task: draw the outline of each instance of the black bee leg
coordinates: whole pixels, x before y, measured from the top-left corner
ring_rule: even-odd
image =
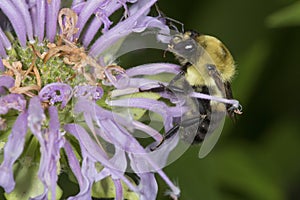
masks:
[[[177,124],[171,128],[168,132],[164,134],[163,138],[159,144],[152,148],[151,147],[151,151],[153,151],[160,147],[164,142],[166,140],[170,138],[179,130],[180,126],[181,125]]]
[[[139,88],[139,92],[151,92],[158,93],[162,92],[177,93],[184,93],[184,90],[181,88],[180,88],[173,86],[170,85],[166,86],[161,83],[159,83],[159,86],[154,88],[148,89],[143,89]]]
[[[139,92],[153,92],[157,93],[161,92],[168,91],[167,86],[166,86],[161,83],[159,83],[159,86],[154,88],[148,89],[143,89],[139,88]]]
[[[175,135],[178,131],[180,127],[189,127],[195,124],[200,123],[204,120],[205,116],[204,114],[203,116],[190,118],[183,121],[179,124],[175,124],[169,131],[164,134],[163,138],[159,144],[152,148],[151,147],[151,151],[153,151],[160,147],[165,141]],[[193,137],[192,139],[194,139]],[[192,140],[191,142],[193,142]],[[195,135],[196,137],[196,134]]]
[[[184,93],[184,90],[180,88],[174,86],[174,83],[179,80],[184,76],[184,72],[183,71],[179,71],[181,72],[179,73],[172,79],[168,85],[169,86],[166,86],[161,83],[159,83],[159,86],[154,88],[148,89],[144,89],[146,90],[139,88],[139,92],[157,92],[155,93],[164,92],[173,92]]]
[[[174,85],[176,81],[180,80],[184,75],[186,73],[184,71],[180,71],[170,82],[169,85]]]

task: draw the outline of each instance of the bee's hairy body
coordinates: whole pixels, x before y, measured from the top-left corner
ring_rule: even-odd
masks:
[[[212,36],[206,35],[202,35],[194,31],[188,31],[184,33],[180,33],[174,37],[173,41],[173,45],[177,45],[184,42],[189,40],[193,40],[205,50],[210,57],[210,61],[214,63],[205,63],[208,61],[204,59],[193,64],[191,64],[189,60],[185,58],[181,57],[181,55],[176,55],[176,52],[173,52],[179,61],[182,66],[182,70],[185,71],[185,76],[187,81],[193,86],[200,86],[207,85],[203,79],[204,75],[199,73],[199,68],[194,66],[197,65],[211,64],[215,65],[220,75],[223,82],[230,82],[233,77],[235,73],[235,64],[232,55],[222,42],[216,38]]]
[[[202,35],[194,31],[188,31],[184,33],[180,33],[174,36],[169,45],[169,49],[176,57],[180,63],[186,80],[193,88],[197,92],[225,98],[232,99],[232,93],[230,85],[230,82],[235,73],[235,66],[233,58],[231,54],[224,44],[215,37],[206,35]],[[222,103],[214,102],[204,99],[197,99],[199,106],[199,112],[201,116],[206,116],[203,118],[199,118],[199,126],[196,134],[193,134],[192,144],[199,143],[203,141],[208,131],[208,128],[215,129],[218,125],[216,120],[211,120],[212,112],[218,113],[227,112],[230,117],[234,119],[234,113],[229,110],[229,106]],[[183,133],[182,139],[191,141],[189,133]],[[214,116],[223,116],[218,114]]]
[[[171,39],[167,50],[173,53],[181,65],[181,72],[170,82],[169,86],[162,86],[148,90],[139,90],[141,91],[164,92],[164,91],[177,92],[181,91],[183,95],[187,93],[185,90],[189,90],[187,85],[191,86],[194,91],[213,96],[222,98],[233,99],[230,82],[235,73],[235,66],[233,58],[229,51],[220,40],[212,36],[202,35],[194,31],[189,31],[177,34]],[[212,133],[217,129],[226,113],[235,121],[235,112],[232,110],[230,105],[225,105],[222,103],[199,98],[193,100],[198,103],[198,114],[195,115],[193,108],[195,108],[193,103],[192,109],[186,112],[184,118],[181,122],[176,124],[167,132],[165,134],[163,140],[155,147],[151,149],[154,150],[160,146],[167,139],[171,137],[179,131],[180,127],[185,128],[181,133],[181,138],[186,141],[192,144],[196,144],[202,142],[208,133]]]

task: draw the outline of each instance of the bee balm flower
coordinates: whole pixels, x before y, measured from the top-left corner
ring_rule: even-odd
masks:
[[[0,36],[0,117],[1,145],[0,186],[4,188],[6,198],[11,199],[56,199],[61,197],[61,186],[58,182],[61,172],[71,175],[71,181],[78,183],[79,189],[77,194],[69,195],[67,199],[92,199],[92,196],[106,198],[125,199],[156,199],[158,188],[154,173],[158,173],[170,188],[170,194],[176,199],[180,192],[161,169],[172,146],[168,148],[163,159],[158,161],[149,156],[150,148],[142,146],[130,131],[137,130],[144,132],[158,142],[163,139],[158,131],[134,118],[129,120],[115,112],[114,107],[127,106],[158,113],[162,116],[165,129],[170,129],[174,118],[182,116],[179,107],[171,107],[155,98],[147,98],[143,96],[131,98],[128,105],[124,98],[109,102],[106,101],[115,90],[123,93],[129,88],[137,88],[153,81],[144,78],[142,82],[138,75],[155,74],[166,72],[175,74],[179,71],[178,67],[170,64],[141,66],[127,72],[120,66],[113,64],[105,65],[105,50],[130,34],[142,32],[147,29],[157,30],[164,33],[168,32],[168,27],[157,18],[148,15],[150,8],[157,0],[105,0],[73,1],[69,8],[61,8],[61,0],[19,1],[4,0],[0,2],[1,21]],[[110,16],[123,7],[125,12],[118,23],[111,22]],[[130,170],[138,178],[137,182],[124,173]],[[105,188],[111,188],[113,192],[104,192]],[[21,184],[28,180],[28,185]]]

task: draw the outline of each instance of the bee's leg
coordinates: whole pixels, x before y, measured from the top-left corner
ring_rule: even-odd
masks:
[[[196,116],[192,118],[187,119],[183,121],[179,124],[178,123],[173,126],[169,131],[164,134],[163,138],[159,144],[152,148],[151,147],[151,151],[153,151],[160,147],[165,141],[175,135],[178,131],[180,127],[190,127],[198,123],[200,123],[204,120],[205,116],[203,114],[203,116],[201,115],[199,119],[199,116]],[[193,136],[192,140],[194,140],[194,138],[197,135],[197,130],[194,131],[196,131],[195,134],[193,132]],[[195,141],[190,141],[191,143]],[[198,130],[198,127],[197,128]]]
[[[160,142],[159,144],[152,148],[151,147],[151,151],[153,151],[160,147],[164,142],[166,140],[170,138],[179,130],[180,126],[181,125],[177,124],[171,128],[168,132],[164,134],[163,138]]]
[[[179,80],[184,76],[185,72],[184,71],[181,71],[170,81],[169,85],[174,85],[175,82]]]
[[[161,83],[159,83],[159,86],[154,88],[148,89],[143,89],[139,88],[139,92],[152,92],[156,93],[168,91],[168,86],[166,86]]]
[[[179,80],[181,79],[185,72],[184,71],[180,71],[170,82],[168,85],[169,86],[162,85],[164,84],[159,83],[159,86],[154,88],[144,90],[139,88],[139,92],[157,92],[155,93],[164,92],[170,92],[174,93],[175,92],[184,93],[184,89],[179,88],[174,86],[174,83]]]

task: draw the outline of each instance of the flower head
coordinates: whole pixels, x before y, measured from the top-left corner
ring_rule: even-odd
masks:
[[[170,30],[158,18],[147,15],[156,0],[145,1],[127,0],[73,1],[70,8],[61,8],[60,0],[23,1],[19,2],[5,0],[0,2],[1,19],[0,38],[0,123],[1,137],[5,144],[3,151],[3,159],[0,166],[0,184],[4,189],[8,198],[12,195],[18,196],[18,181],[23,178],[17,174],[24,172],[31,173],[32,186],[28,186],[26,198],[34,199],[59,198],[58,178],[61,171],[74,175],[80,191],[67,199],[91,199],[92,194],[99,197],[113,197],[117,199],[156,199],[158,188],[154,173],[158,173],[166,182],[175,196],[179,196],[179,190],[169,179],[161,169],[165,165],[168,153],[175,145],[168,147],[162,159],[151,155],[150,148],[140,144],[133,134],[136,130],[148,135],[158,142],[163,139],[158,131],[139,120],[132,112],[141,116],[147,110],[161,115],[164,128],[171,129],[173,118],[181,116],[181,109],[156,101],[158,97],[132,96],[141,86],[158,83],[156,81],[140,77],[146,74],[151,75],[164,72],[176,74],[179,70],[178,66],[169,64],[140,66],[127,71],[113,62],[117,58],[119,49],[111,48],[133,33],[140,33],[148,29],[164,33]],[[110,15],[124,7],[124,14],[118,23],[111,22]],[[94,186],[101,182],[107,183],[107,187],[113,187],[114,193],[103,193],[103,188]],[[140,178],[137,182],[124,173],[128,170]],[[124,107],[131,117],[122,116],[123,111],[118,111],[119,107]],[[14,164],[25,168],[22,170],[13,171]],[[139,109],[135,113],[131,108]],[[38,146],[39,152],[34,151]]]
[[[15,196],[25,199],[57,199],[61,197],[59,178],[61,173],[68,174],[71,182],[75,182],[79,187],[77,194],[68,196],[68,199],[93,199],[91,197],[123,199],[156,199],[158,188],[154,173],[158,173],[170,188],[169,196],[176,200],[180,193],[179,189],[161,169],[178,157],[169,157],[170,153],[178,146],[180,136],[176,135],[163,144],[158,151],[151,151],[151,147],[156,146],[163,138],[159,131],[171,129],[176,121],[180,120],[188,109],[189,103],[193,104],[192,98],[202,98],[232,104],[238,104],[238,102],[210,96],[194,92],[187,95],[179,94],[180,98],[165,92],[158,94],[141,93],[140,90],[144,88],[148,89],[167,84],[150,77],[165,74],[174,75],[180,72],[180,66],[168,63],[154,63],[141,65],[125,70],[125,66],[120,66],[115,62],[120,56],[137,49],[154,47],[164,50],[168,42],[170,30],[160,18],[149,15],[150,9],[157,0],[73,0],[69,7],[62,8],[60,0],[18,1],[4,0],[0,2],[0,98],[0,141],[6,144],[1,150],[3,155],[0,167],[0,186],[4,188],[7,197]],[[123,8],[124,12],[118,22],[111,20],[112,15],[118,10]],[[23,185],[17,185],[27,177],[31,182],[22,193]],[[129,172],[135,175],[137,180],[124,172]],[[167,101],[160,101],[159,97],[164,97]],[[150,123],[160,124],[154,126]]]

